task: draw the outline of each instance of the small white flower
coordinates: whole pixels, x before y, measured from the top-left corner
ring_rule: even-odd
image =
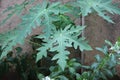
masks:
[[[51,80],[50,77],[46,76],[46,77],[41,80]]]

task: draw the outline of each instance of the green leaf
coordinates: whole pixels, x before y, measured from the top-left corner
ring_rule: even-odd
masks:
[[[61,75],[57,77],[59,78],[57,79],[62,80],[68,80],[68,78],[63,75]]]
[[[72,67],[76,68],[82,65],[78,62],[77,62],[75,58],[74,58],[70,60],[69,60],[67,64],[69,66],[67,67]]]
[[[97,12],[99,16],[111,23],[115,23],[111,20],[110,16],[108,16],[106,12],[108,12],[112,14],[116,13],[114,14],[120,14],[120,9],[117,4],[115,4],[111,1],[113,0],[76,0],[76,2],[73,2],[72,5],[74,7],[79,7],[81,11],[80,14],[81,12],[83,16],[87,16],[88,14],[93,12]]]
[[[43,34],[40,35],[36,37],[42,39],[47,43],[43,43],[42,45],[43,46],[37,49],[39,52],[37,54],[36,62],[38,62],[41,58],[42,60],[43,55],[45,57],[47,57],[47,51],[51,50],[49,49],[53,47],[54,40],[47,40],[49,39],[45,37],[47,36]]]
[[[92,64],[91,67],[91,68],[96,70],[96,69],[99,65],[99,63],[96,63],[96,62]]]
[[[103,72],[100,72],[100,75],[103,80],[108,80],[106,76],[105,76]]]
[[[55,56],[51,59],[53,60],[57,60],[57,62],[62,69],[63,70],[64,70],[67,64],[66,60],[68,59],[68,55],[71,54],[67,51],[66,47],[72,47],[72,46],[76,48],[77,47],[81,47],[79,48],[83,51],[84,50],[89,50],[93,49],[86,43],[88,42],[85,42],[83,38],[79,39],[78,38],[78,37],[82,31],[85,27],[79,26],[75,26],[77,27],[70,25],[67,26],[63,29],[59,30],[55,30],[52,32],[50,37],[45,36],[47,35],[42,35],[38,37],[41,38],[42,38],[44,42],[46,42],[44,46],[46,48],[42,49],[41,49],[40,54],[39,52],[40,58],[38,56],[37,58],[38,60],[41,59],[41,56],[43,56],[43,52],[42,54],[41,52],[45,51],[49,49],[49,51],[56,52]],[[74,45],[71,44],[75,43],[74,44]],[[46,52],[45,53],[46,55]]]
[[[102,12],[102,10],[96,7],[94,7],[94,8],[100,17],[101,17],[111,23],[115,23],[111,20],[110,16],[109,15],[108,17],[106,12]]]
[[[8,7],[6,10],[4,10],[2,14],[5,14],[6,12],[10,12],[5,19],[1,22],[0,21],[0,25],[4,25],[8,19],[10,19],[13,15],[17,14],[15,15],[20,15],[22,11],[28,3],[27,1],[22,2],[24,3],[17,5],[19,4],[16,4],[13,6]],[[31,2],[31,1],[30,0],[30,2]]]
[[[44,75],[40,73],[38,73],[37,76],[39,80],[40,80],[44,78]]]
[[[36,50],[40,51],[37,53],[36,62],[38,62],[41,58],[42,60],[43,55],[45,57],[47,57],[47,51],[48,47],[45,46],[44,48],[44,46]]]
[[[100,51],[106,55],[108,54],[108,50],[107,46],[103,46],[103,48],[96,47],[96,50]]]
[[[65,68],[67,63],[66,61],[68,58],[68,56],[69,52],[67,51],[62,50],[64,51],[59,51],[59,53],[55,55],[52,59],[53,60],[59,59],[57,61],[57,62],[64,72],[64,70]]]
[[[106,43],[112,47],[113,45],[110,41],[106,40],[105,39],[105,43]]]
[[[111,70],[108,69],[104,69],[108,77],[111,77],[109,78],[113,77],[114,74],[113,74]]]
[[[101,60],[101,58],[99,54],[98,53],[95,57],[98,62],[102,61]]]
[[[88,72],[83,72],[79,79],[77,80],[86,80],[90,78],[90,73]]]
[[[51,33],[52,29],[54,29],[55,28],[53,24],[51,23],[55,20],[52,17],[53,14],[56,15],[56,12],[54,11],[58,11],[57,15],[59,12],[60,14],[59,8],[58,10],[54,10],[55,7],[59,7],[59,4],[61,3],[57,3],[49,5],[47,4],[50,4],[45,1],[42,1],[44,2],[38,5],[33,6],[29,11],[29,13],[24,15],[24,16],[21,17],[22,22],[19,24],[18,25],[15,29],[8,32],[4,34],[1,34],[0,39],[2,46],[3,52],[1,58],[2,58],[7,55],[8,52],[12,50],[12,47],[16,45],[17,44],[22,44],[24,43],[24,39],[32,32],[32,29],[40,26],[44,26],[45,27],[44,32],[44,34],[46,34],[48,38],[50,36],[52,32]]]

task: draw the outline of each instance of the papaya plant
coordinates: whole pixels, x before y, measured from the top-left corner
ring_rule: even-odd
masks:
[[[114,23],[111,19],[109,15],[110,14],[120,14],[120,9],[118,6],[118,4],[112,3],[112,0],[81,0],[69,1],[64,4],[60,1],[56,2],[51,2],[48,0],[41,0],[43,1],[34,5],[33,2],[37,1],[35,0],[26,0],[21,4],[17,4],[11,7],[9,7],[2,13],[9,12],[10,12],[6,18],[1,22],[0,21],[0,25],[3,25],[9,19],[14,15],[17,15],[21,20],[21,22],[13,29],[6,32],[0,34],[0,44],[2,49],[2,53],[0,57],[0,59],[2,59],[7,56],[7,55],[11,50],[12,52],[13,47],[17,45],[18,44],[24,44],[25,40],[25,39],[28,35],[32,33],[32,29],[37,27],[41,27],[43,32],[36,37],[35,38],[41,39],[43,43],[41,43],[39,49],[38,47],[37,52],[36,63],[44,57],[46,57],[50,54],[55,53],[52,57],[51,61],[52,60],[53,60],[58,64],[61,69],[59,69],[63,71],[67,68],[70,52],[67,48],[70,47],[74,47],[72,48],[78,49],[83,52],[85,50],[92,50],[91,46],[87,44],[89,43],[86,41],[84,36],[81,36],[83,31],[85,28],[86,27],[84,23],[81,27],[81,25],[76,25],[74,21],[70,18],[73,17],[77,18],[78,16],[83,17],[89,16],[89,14],[95,13],[97,14],[104,19],[111,23]],[[22,12],[26,9],[28,5],[32,5],[26,14],[23,15]]]
[[[72,47],[72,45],[75,49],[79,47],[79,48],[81,51],[86,50],[91,50],[92,48],[88,45],[86,41],[83,40],[86,38],[78,38],[78,37],[83,29],[86,27],[82,26],[78,26],[70,24],[64,26],[65,28],[57,30],[54,24],[52,23],[55,21],[59,21],[59,17],[62,14],[68,13],[69,11],[69,9],[64,5],[60,4],[60,2],[54,3],[50,3],[47,1],[42,1],[44,2],[38,5],[33,6],[29,11],[29,13],[22,16],[21,19],[22,20],[20,24],[14,29],[10,31],[4,33],[0,35],[1,37],[2,47],[3,51],[1,57],[2,58],[7,55],[7,53],[11,50],[13,49],[11,48],[17,44],[23,44],[24,42],[25,37],[32,32],[32,28],[35,28],[39,26],[43,26],[44,27],[43,32],[44,33],[39,35],[38,38],[42,38],[45,43],[43,43],[42,47],[38,48],[38,52],[39,51],[37,55],[36,61],[40,60],[43,56],[47,57],[47,51],[57,52],[56,53],[52,60],[57,60],[57,62],[61,67],[63,71],[66,65],[66,61],[68,58],[69,51],[65,50],[68,48],[66,47]]]

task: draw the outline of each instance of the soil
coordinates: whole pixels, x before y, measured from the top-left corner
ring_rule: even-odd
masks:
[[[20,80],[20,78],[17,72],[9,72],[5,74],[0,80]]]

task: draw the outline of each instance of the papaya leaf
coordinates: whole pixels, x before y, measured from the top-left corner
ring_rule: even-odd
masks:
[[[107,21],[111,23],[115,23],[111,20],[111,17],[107,15],[107,12],[113,14],[120,14],[120,9],[117,4],[112,2],[112,0],[76,0],[76,2],[70,4],[73,5],[75,7],[79,7],[81,12],[80,12],[83,16],[87,16],[89,13],[96,12],[98,13],[98,15]]]
[[[52,23],[55,19],[52,18],[52,15],[55,15],[60,13],[60,11],[62,12],[62,8],[61,10],[59,10],[60,3],[59,2],[49,5],[50,4],[46,1],[43,1],[43,3],[33,6],[29,11],[30,12],[26,14],[21,17],[21,21],[22,20],[20,24],[18,24],[18,26],[14,29],[10,31],[3,34],[0,34],[0,42],[1,40],[0,44],[2,45],[3,52],[1,56],[1,60],[4,56],[6,56],[8,52],[12,50],[12,47],[16,45],[17,44],[22,44],[24,43],[24,39],[32,32],[32,29],[40,26],[44,26],[45,27],[44,30],[44,34],[47,35],[48,38],[52,32],[51,32],[53,28],[54,30],[54,25]],[[57,11],[56,9],[57,7]]]
[[[78,39],[78,37],[82,31],[85,27],[83,26],[74,26],[70,25],[66,26],[64,29],[58,30],[53,30],[55,31],[51,33],[52,35],[48,38],[47,39],[46,35],[42,35],[38,36],[38,38],[42,38],[44,42],[47,42],[42,44],[45,46],[42,47],[42,50],[41,48],[39,54],[38,52],[39,56],[37,57],[37,61],[41,59],[41,55],[42,56],[46,55],[46,51],[48,50],[53,52],[57,52],[56,51],[58,52],[54,55],[56,56],[53,56],[52,60],[57,60],[58,65],[60,66],[62,70],[64,70],[67,64],[66,60],[68,59],[68,55],[70,54],[68,50],[67,52],[67,47],[71,47],[73,46],[75,48],[79,47],[79,48],[81,51],[86,50],[92,50],[92,48],[86,43],[88,42],[85,42],[83,38]],[[41,53],[44,51],[45,54]],[[46,48],[43,49],[43,47],[44,47]]]
[[[5,19],[4,18],[2,22],[0,22],[0,26],[5,24],[7,20],[9,20],[12,16],[16,14],[17,15],[21,15],[22,10],[24,9],[27,4],[28,6],[28,2],[31,2],[31,0],[29,1],[25,1],[20,4],[16,4],[13,6],[11,6],[6,9],[1,13],[4,14],[7,12],[10,12]]]

